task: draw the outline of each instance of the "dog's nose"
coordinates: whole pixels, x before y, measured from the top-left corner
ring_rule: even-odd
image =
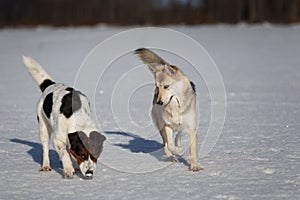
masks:
[[[93,175],[93,171],[89,170],[85,173],[86,178],[87,177],[92,177]]]
[[[159,101],[157,101],[158,106],[159,105],[163,105],[163,103],[160,99]]]

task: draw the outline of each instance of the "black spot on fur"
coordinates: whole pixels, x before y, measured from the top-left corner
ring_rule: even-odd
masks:
[[[50,117],[50,115],[52,111],[53,101],[53,93],[49,93],[46,97],[43,103],[43,108],[44,112],[49,119]]]
[[[73,91],[74,89],[70,87],[68,87],[64,90],[69,91]]]
[[[75,91],[75,89],[71,87],[68,87],[64,90],[72,92],[73,91]],[[81,92],[80,91],[76,91],[77,93],[83,96],[87,96],[85,95]]]
[[[56,83],[51,80],[47,79],[46,79],[39,85],[41,86],[39,86],[42,92],[49,86],[54,84]]]
[[[156,104],[157,103],[158,95],[158,89],[159,91],[158,87],[156,87],[154,93],[153,102],[151,103]]]
[[[81,108],[81,103],[80,96],[79,96],[81,93],[73,89],[72,90],[72,91],[64,96],[62,99],[62,104],[60,108],[60,112],[65,115],[66,118],[68,118],[75,112]]]
[[[39,116],[37,114],[37,120],[39,124]]]
[[[194,92],[196,92],[196,88],[194,83],[191,81],[190,82],[191,86]]]
[[[73,156],[77,159],[78,164],[86,160],[88,160],[89,152],[88,152],[86,144],[89,144],[88,137],[81,131],[78,132],[70,133],[69,132],[68,137],[70,144],[70,151]]]

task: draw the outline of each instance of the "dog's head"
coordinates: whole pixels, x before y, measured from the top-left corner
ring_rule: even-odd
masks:
[[[103,150],[103,143],[106,139],[106,137],[99,133],[100,132],[94,131],[90,132],[89,137],[84,132],[80,131],[68,134],[68,136],[70,144],[70,152],[75,159],[76,159],[82,174],[87,177],[90,177],[95,173],[96,169],[97,160],[100,156]]]
[[[154,75],[156,88],[155,89],[155,102],[153,102],[153,103],[164,106],[169,104],[170,101],[178,98],[182,92],[184,88],[184,83],[181,76],[181,72],[177,67],[168,65],[159,65],[154,67],[150,68]]]
[[[150,50],[145,48],[141,48],[136,50],[135,52],[146,65],[147,65],[154,76],[156,85],[154,103],[164,106],[168,105],[174,97],[177,102],[183,100],[185,95],[187,97],[189,92],[194,93],[192,85],[189,80],[186,76],[178,67],[171,65],[156,54]]]
[[[195,93],[194,86],[192,82],[190,82],[186,75],[177,67],[172,65],[167,64],[165,65],[160,65],[149,67],[149,68],[152,72],[154,75],[156,88],[155,89],[154,103],[164,106],[168,105],[172,100],[177,102],[178,106],[187,96],[196,94]]]

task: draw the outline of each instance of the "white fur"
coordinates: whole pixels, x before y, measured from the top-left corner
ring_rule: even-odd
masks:
[[[73,113],[70,118],[66,118],[59,110],[61,105],[61,101],[64,95],[69,92],[65,90],[68,86],[59,83],[50,86],[44,91],[38,103],[38,116],[40,120],[40,138],[43,146],[44,156],[43,168],[50,168],[49,163],[49,157],[47,152],[49,151],[48,145],[51,132],[55,133],[53,139],[53,144],[61,159],[63,164],[64,170],[66,177],[72,177],[75,171],[72,165],[72,161],[69,154],[67,147],[69,146],[68,133],[72,133],[78,131],[82,131],[88,135],[91,131],[99,131],[94,121],[91,117],[91,113],[88,102],[87,98],[83,96],[79,96],[82,103],[81,109]],[[51,115],[49,120],[43,110],[42,106],[45,98],[50,92],[53,92],[53,106]],[[86,170],[86,166],[79,169],[85,169],[80,171],[85,174]],[[95,171],[96,169],[93,165],[91,170]],[[82,164],[88,161],[84,161],[81,165],[86,165]]]
[[[31,75],[37,84],[39,85],[46,79],[53,80],[49,74],[43,69],[41,65],[31,58],[29,57],[23,56],[23,61],[25,65],[26,66],[28,71]]]
[[[52,132],[54,134],[53,141],[54,146],[59,155],[63,165],[65,177],[72,178],[75,171],[72,162],[68,147],[70,146],[68,134],[78,131],[83,131],[89,138],[89,133],[92,131],[99,131],[92,117],[88,99],[85,95],[80,95],[81,108],[75,112],[67,119],[60,111],[60,108],[62,104],[62,98],[70,91],[66,91],[67,86],[61,83],[57,83],[47,87],[39,99],[37,106],[37,114],[39,119],[40,133],[40,138],[43,148],[43,162],[41,171],[50,171],[49,148],[49,141]],[[53,80],[44,69],[35,61],[31,58],[23,56],[23,60],[29,72],[37,83],[40,84],[46,79]],[[49,93],[53,93],[53,104],[50,118],[47,117],[43,109],[43,104],[46,97]],[[82,162],[79,167],[81,172],[84,174],[89,170],[95,172],[96,168],[96,164],[89,160]]]

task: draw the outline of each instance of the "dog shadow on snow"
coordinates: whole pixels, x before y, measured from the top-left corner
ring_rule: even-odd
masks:
[[[130,137],[131,139],[127,144],[119,143],[113,145],[120,147],[124,149],[128,150],[133,153],[144,153],[149,154],[155,158],[160,161],[166,161],[162,147],[162,143],[158,142],[154,140],[145,139],[137,135],[129,133],[117,131],[105,131],[106,136],[115,136]],[[42,146],[40,143],[19,139],[14,138],[9,140],[15,143],[28,146],[32,148],[26,152],[31,156],[34,161],[42,166],[43,160],[42,155],[43,153]],[[49,153],[50,163],[51,168],[58,173],[63,177],[64,176],[63,167],[58,154],[55,150],[50,149]],[[187,166],[190,164],[184,158],[180,157],[178,159],[179,162],[183,164]],[[79,176],[81,175],[75,174]]]
[[[39,143],[29,141],[20,139],[13,138],[15,139],[10,139],[10,141],[16,143],[28,146],[32,148],[28,151],[27,152],[32,158],[35,162],[40,164],[41,167],[43,162],[43,158],[42,153],[43,155],[42,145]],[[61,161],[60,161],[58,153],[54,150],[50,149],[49,153],[50,161],[50,165],[52,169],[61,175],[64,176],[64,174],[62,168],[63,168],[62,165]]]
[[[165,161],[167,160],[165,156],[164,152],[162,148],[163,147],[162,143],[158,142],[155,140],[151,140],[143,138],[137,135],[125,132],[115,131],[105,131],[104,133],[108,136],[117,136],[130,137],[131,139],[128,143],[124,144],[125,143],[116,143],[112,145],[114,145],[128,150],[133,153],[144,153],[149,154],[154,157],[158,160],[161,161]],[[177,157],[178,162],[182,163],[187,166],[189,166],[189,164],[187,160],[182,157]]]

